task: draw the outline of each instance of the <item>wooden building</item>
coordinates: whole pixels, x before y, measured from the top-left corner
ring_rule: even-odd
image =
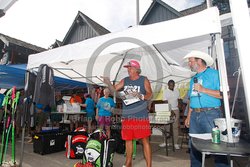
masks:
[[[3,34],[0,34],[0,46],[1,52],[0,56],[1,62],[2,65],[9,64],[23,64],[28,62],[28,56],[31,54],[33,54],[41,52],[46,50],[46,49],[39,47],[23,41],[13,38]]]
[[[67,33],[64,38],[62,42],[56,40],[54,44],[51,45],[51,48],[54,48],[65,45],[75,43],[91,38],[109,33],[111,32],[81,12],[79,10],[78,13],[73,22]]]

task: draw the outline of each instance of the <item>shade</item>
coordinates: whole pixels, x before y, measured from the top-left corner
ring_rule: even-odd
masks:
[[[20,64],[16,65],[0,65],[0,88],[8,89],[14,87],[12,86],[16,86],[17,89],[21,89],[24,88],[25,80],[25,76],[26,68],[27,64]],[[86,86],[86,84],[82,82],[75,81],[59,77],[55,77],[55,86],[56,90],[63,90],[72,89],[85,88]]]

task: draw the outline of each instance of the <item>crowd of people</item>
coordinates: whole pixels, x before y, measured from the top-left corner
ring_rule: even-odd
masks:
[[[132,166],[133,140],[141,140],[142,145],[147,167],[152,167],[152,156],[151,147],[149,139],[151,135],[151,129],[150,125],[148,103],[152,98],[153,93],[150,82],[146,76],[141,75],[141,67],[138,61],[132,60],[123,67],[127,69],[128,76],[122,79],[114,86],[108,77],[102,77],[107,87],[102,87],[89,93],[84,93],[82,97],[74,90],[69,101],[73,105],[74,103],[80,106],[86,113],[85,119],[88,133],[91,133],[96,126],[105,131],[108,137],[112,137],[110,128],[112,123],[111,118],[115,107],[116,109],[115,99],[111,96],[113,92],[123,91],[127,93],[117,98],[125,99],[127,95],[134,98],[139,99],[133,103],[128,105],[124,103],[122,105],[121,126],[122,124],[121,133],[122,139],[125,140],[126,150],[126,158],[124,166],[128,167]],[[213,119],[222,117],[221,104],[222,97],[220,91],[220,83],[218,71],[212,68],[213,60],[208,54],[198,51],[192,51],[183,58],[187,60],[191,70],[197,74],[191,78],[189,91],[184,100],[187,104],[185,125],[189,130],[190,133],[210,133],[214,126]],[[163,93],[163,101],[170,104],[175,119],[174,126],[174,137],[175,149],[180,149],[178,142],[180,121],[179,118],[180,112],[178,104],[180,97],[179,91],[175,87],[175,80],[169,80],[166,88]],[[34,122],[36,126],[32,129],[37,133],[41,132],[43,126],[47,125],[49,116],[52,126],[59,126],[59,122],[62,121],[62,115],[58,114],[48,114],[57,109],[43,104],[35,104],[36,109]],[[192,167],[197,167],[201,166],[201,153],[194,148],[191,142],[189,143],[190,153],[190,161]],[[69,115],[70,125],[70,132],[78,127],[81,120],[80,115]],[[225,156],[215,156],[215,162],[216,166],[221,167],[229,165]],[[62,94],[58,91],[55,96],[55,105],[62,105],[66,102],[62,98]],[[23,93],[18,106],[17,118],[19,119],[23,112]],[[20,119],[17,125],[17,135],[19,135],[20,129]],[[165,147],[165,142],[159,145]],[[93,97],[93,93],[99,94]]]

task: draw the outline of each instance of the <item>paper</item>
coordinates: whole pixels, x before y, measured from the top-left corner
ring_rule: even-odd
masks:
[[[137,102],[141,100],[136,96],[133,96],[133,92],[124,91],[120,91],[122,92],[119,92],[119,95],[123,101],[125,105],[129,105]]]
[[[190,137],[193,137],[205,140],[211,140],[212,138],[212,137],[211,133],[204,133],[202,134],[189,134]]]
[[[166,104],[168,103],[164,104],[155,104],[155,112],[162,112],[167,111],[165,112],[170,111],[171,111],[171,109],[170,104]]]

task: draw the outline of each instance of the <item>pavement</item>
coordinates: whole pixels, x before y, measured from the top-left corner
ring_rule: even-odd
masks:
[[[27,138],[25,138],[24,153],[22,166],[25,167],[38,167],[36,166],[43,167],[73,167],[75,163],[79,162],[79,159],[68,159],[65,155],[65,151],[58,152],[44,155],[41,155],[33,152],[33,144],[29,143]],[[167,166],[176,167],[189,167],[189,154],[185,152],[188,150],[186,145],[182,146],[185,148],[175,151],[169,150],[169,154],[167,157],[165,148],[162,148],[158,146],[163,140],[162,136],[152,136],[150,141],[152,148],[152,153],[153,167],[163,167]],[[144,158],[141,144],[137,144],[137,154],[135,160],[133,160],[133,167],[144,167],[146,166]],[[124,163],[125,159],[124,155],[122,154],[115,153],[113,163],[113,167],[122,167],[123,163]],[[20,138],[16,140],[16,158],[17,166],[19,166],[21,150],[21,140]],[[11,153],[10,148],[6,157],[6,161],[11,161]],[[9,144],[9,149],[11,146]]]
[[[170,148],[168,157],[166,156],[166,152],[165,148],[158,147],[163,140],[163,136],[152,136],[150,141],[152,148],[152,167],[164,167],[168,166],[175,167],[189,167],[190,165],[189,155],[187,152],[188,149],[186,143],[184,143],[183,148],[174,152]],[[25,167],[38,167],[36,166],[43,167],[73,167],[75,163],[79,162],[79,159],[68,159],[65,155],[65,151],[58,152],[44,155],[41,155],[33,152],[33,144],[28,143],[28,139],[26,137],[25,139],[24,154],[22,166]],[[138,143],[137,148],[137,154],[135,160],[133,160],[133,167],[146,167],[145,161],[143,156],[142,145]],[[113,162],[115,167],[122,167],[123,163],[124,163],[125,159],[124,155],[122,154],[115,153]],[[16,143],[16,158],[17,166],[19,166],[21,149],[21,139],[19,138]],[[214,166],[211,156],[206,159],[206,167]],[[247,166],[241,163],[248,160],[246,159],[241,159],[237,162],[235,167],[240,166]],[[9,150],[5,160],[7,161],[11,159],[10,154],[10,150]],[[10,148],[10,144],[9,147]]]

